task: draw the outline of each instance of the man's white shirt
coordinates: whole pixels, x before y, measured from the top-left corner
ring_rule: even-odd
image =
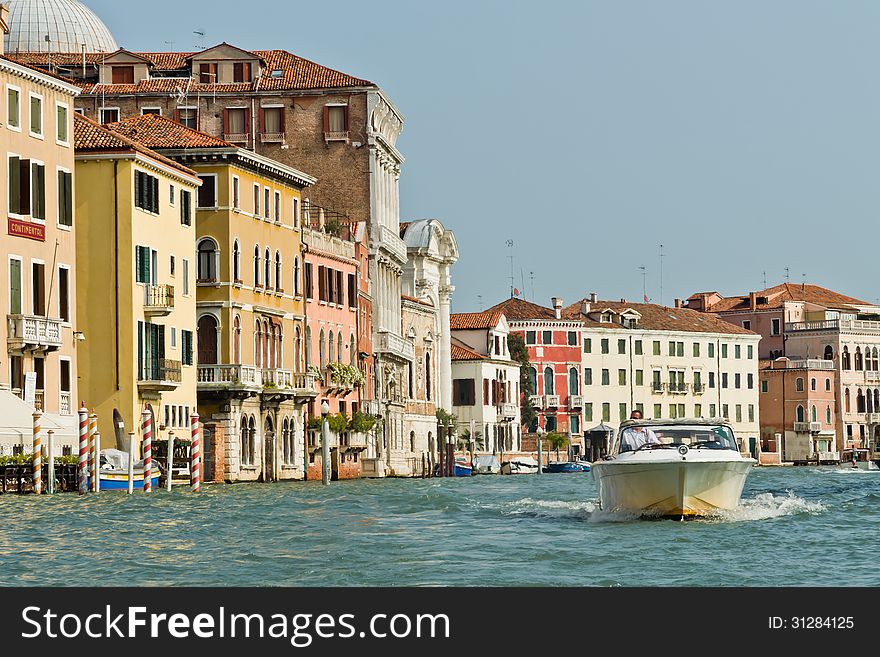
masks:
[[[654,443],[659,444],[660,442],[655,433],[650,428],[642,428],[641,432],[635,428],[631,427],[624,430],[621,437],[621,442],[623,446],[629,446],[633,451],[648,443]]]

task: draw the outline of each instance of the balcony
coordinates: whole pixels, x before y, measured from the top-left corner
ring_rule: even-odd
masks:
[[[840,320],[837,319],[824,321],[785,323],[785,332],[826,331],[844,332],[845,331],[867,333],[880,333],[880,321],[862,320]]]
[[[310,373],[294,373],[289,370],[275,369],[264,369],[260,371],[264,395],[275,393],[280,396],[306,399],[317,398],[316,376]]]
[[[516,418],[519,410],[518,405],[513,403],[503,403],[498,405],[498,412],[500,417],[508,421],[512,420]]]
[[[819,370],[831,371],[834,370],[834,362],[830,360],[814,359],[800,359],[788,361],[787,369],[796,369]]]
[[[360,411],[366,414],[376,417],[381,415],[381,410],[380,403],[376,400],[362,400],[360,403]]]
[[[378,225],[378,241],[380,246],[395,256],[402,265],[407,262],[407,246],[395,231],[383,225]]]
[[[693,384],[693,390],[694,394],[704,394],[706,390],[706,385],[701,383],[697,383]]]
[[[157,393],[165,391],[172,391],[178,388],[181,382],[181,377],[182,365],[181,361],[177,361],[165,359],[161,359],[156,362],[147,364],[146,371],[142,373],[142,377],[138,380],[138,388],[141,393]]]
[[[821,429],[821,422],[795,422],[793,425],[793,430],[797,433],[818,433]]]
[[[341,439],[342,447],[352,449],[363,449],[367,447],[368,437],[368,433],[354,433],[350,432],[343,434]]]
[[[60,402],[59,411],[60,415],[71,415],[73,410],[72,399],[71,392],[67,391],[61,391],[60,396]]]
[[[324,131],[325,142],[330,142],[341,141],[348,142],[350,137],[350,131]]]
[[[543,396],[537,395],[531,395],[530,400],[533,407],[537,409],[544,409],[544,403],[543,405],[544,400]]]
[[[583,397],[578,395],[569,395],[569,409],[578,409],[583,407]]]
[[[24,315],[8,315],[8,334],[7,343],[9,351],[43,351],[50,352],[55,351],[62,346],[61,329],[62,320],[50,319],[43,317]]]
[[[866,424],[880,424],[880,413],[867,413],[866,416]]]
[[[262,385],[262,379],[258,377],[256,368],[252,366],[240,365],[199,365],[197,371],[197,386],[200,391],[207,390],[220,390],[247,389],[258,390]]]
[[[163,284],[159,285],[149,285],[145,286],[144,315],[149,317],[166,316],[174,310],[175,302],[174,286]]]
[[[558,408],[560,404],[560,399],[559,395],[544,395],[544,408]]]
[[[247,146],[249,142],[249,135],[246,133],[226,133],[223,135],[223,139],[228,142],[235,144],[242,144]]]
[[[415,350],[414,345],[407,340],[395,334],[386,331],[382,331],[379,336],[379,342],[376,352],[387,354],[406,361],[412,361],[415,357]]]
[[[655,382],[657,381],[651,383],[652,392],[656,394],[662,394],[666,389],[666,384],[661,382]]]
[[[865,380],[868,382],[880,382],[880,372],[876,371],[865,371]]]
[[[682,382],[670,382],[667,387],[670,394],[687,394],[690,388],[690,384]]]
[[[282,132],[278,133],[261,133],[260,136],[261,142],[266,143],[284,143],[286,140],[286,133]]]

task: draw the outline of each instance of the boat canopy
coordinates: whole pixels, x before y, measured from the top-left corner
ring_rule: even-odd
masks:
[[[732,429],[728,425],[702,420],[691,421],[681,420],[651,420],[643,421],[623,422],[612,449],[612,454],[631,451],[630,445],[622,440],[624,433],[630,430],[635,431],[641,430],[646,433],[649,438],[653,435],[656,440],[658,448],[686,446],[693,449],[718,449],[739,451]]]

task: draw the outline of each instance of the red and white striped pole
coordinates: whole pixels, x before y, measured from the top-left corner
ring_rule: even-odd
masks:
[[[97,432],[97,416],[93,411],[89,416],[89,427],[88,431],[89,443],[88,476],[90,481],[89,486],[89,492],[95,492],[97,489],[97,482],[95,472],[95,464],[98,458],[96,451],[96,447],[95,436]]]
[[[41,428],[41,421],[42,413],[38,408],[33,415],[33,453],[32,457],[33,469],[33,477],[34,493],[38,495],[42,493],[42,463]]]
[[[192,437],[191,448],[191,464],[190,468],[191,480],[191,488],[193,492],[199,492],[201,483],[201,452],[199,422],[199,416],[196,412],[191,415],[191,433]]]
[[[146,493],[151,492],[152,488],[152,428],[151,415],[149,410],[145,409],[142,414],[142,432],[143,454],[143,489]]]
[[[78,474],[78,491],[81,496],[87,494],[87,477],[88,455],[88,410],[83,402],[83,404],[79,411],[79,451]]]

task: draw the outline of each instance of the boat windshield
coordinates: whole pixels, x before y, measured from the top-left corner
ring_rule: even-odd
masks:
[[[731,430],[727,426],[683,425],[657,425],[653,426],[631,427],[621,432],[619,443],[619,454],[638,449],[673,448],[685,445],[693,449],[716,449],[740,451]],[[656,443],[650,440],[652,435],[656,439]]]

